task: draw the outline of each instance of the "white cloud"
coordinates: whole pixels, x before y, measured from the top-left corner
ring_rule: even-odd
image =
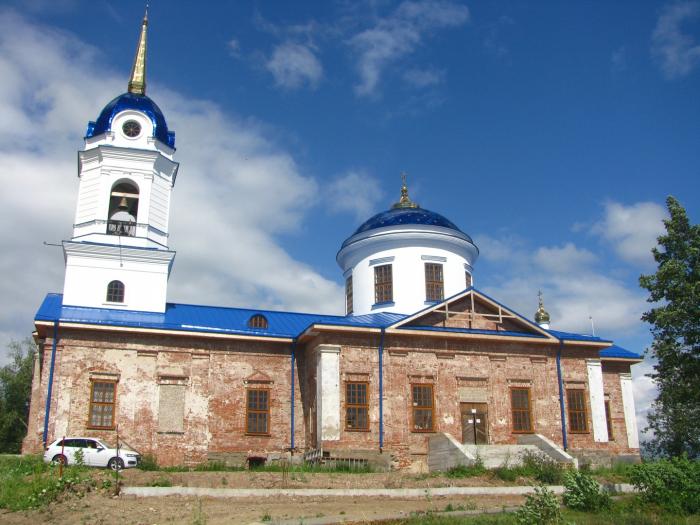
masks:
[[[432,69],[411,69],[404,72],[403,77],[406,82],[410,85],[417,88],[423,88],[437,85],[443,82],[445,76],[444,71],[440,71]]]
[[[273,76],[278,86],[288,89],[297,89],[306,84],[311,88],[315,88],[323,77],[323,68],[317,57],[309,46],[291,42],[287,42],[277,46],[265,66]]]
[[[600,261],[597,255],[570,242],[560,246],[529,247],[520,240],[507,235],[500,239],[487,236],[476,236],[476,242],[481,251],[481,257],[497,269],[492,275],[491,281],[485,282],[480,279],[478,265],[476,269],[475,282],[477,288],[482,289],[532,320],[537,306],[537,291],[543,290],[546,307],[552,318],[552,327],[559,330],[586,333],[592,331],[589,317],[593,317],[597,333],[611,337],[637,332],[640,327],[640,317],[645,308],[645,296],[637,287],[631,288],[624,282],[608,275],[597,267]]]
[[[640,441],[645,441],[652,438],[653,434],[651,431],[645,432],[648,422],[648,413],[658,394],[657,384],[646,374],[653,373],[653,363],[646,361],[636,365],[632,368],[633,384],[633,388],[635,403],[635,408],[640,438]]]
[[[178,251],[169,289],[169,300],[206,304],[270,307],[339,313],[342,308],[342,289],[324,278],[307,265],[292,258],[278,243],[278,234],[295,235],[311,205],[305,197],[317,191],[316,181],[302,175],[290,154],[265,136],[264,125],[223,113],[215,104],[184,97],[153,82],[149,90],[166,114],[170,127],[177,132],[179,150],[175,157],[181,164],[171,208],[171,246]],[[42,241],[58,242],[71,236],[77,190],[76,157],[87,120],[94,120],[102,107],[126,87],[126,72],[116,75],[106,68],[98,50],[65,33],[31,23],[9,11],[0,12],[0,180],[0,206],[6,219],[0,222],[0,240],[4,248],[0,261],[0,296],[5,298],[0,306],[0,345],[31,333],[34,314],[47,291],[62,291],[64,266],[60,248],[42,246]]]
[[[684,1],[665,6],[658,20],[652,35],[652,56],[664,74],[668,79],[676,79],[689,75],[700,63],[700,45],[692,35],[682,30],[682,24],[697,17],[700,13],[700,1]]]
[[[383,72],[389,65],[410,54],[416,49],[428,32],[439,29],[460,26],[469,20],[469,12],[466,6],[454,2],[438,0],[434,1],[404,1],[389,16],[377,19],[373,26],[356,34],[349,39],[349,44],[358,56],[357,68],[361,78],[360,82],[356,87],[356,93],[361,96],[367,96],[375,93]]]
[[[330,210],[336,212],[348,212],[353,214],[357,220],[364,220],[376,210],[376,206],[382,196],[380,185],[378,180],[362,170],[352,170],[334,179],[328,186],[325,200]]]
[[[501,237],[495,237],[488,235],[475,235],[474,240],[480,251],[479,258],[487,261],[502,262],[511,262],[518,259],[517,253],[524,241],[507,234]]]
[[[566,274],[580,271],[595,261],[597,257],[587,250],[578,248],[570,242],[560,247],[541,247],[534,253],[534,263],[547,272],[554,274]]]
[[[227,46],[230,55],[236,58],[239,58],[241,54],[240,44],[238,40],[236,38],[232,38],[228,41]]]
[[[610,243],[618,256],[628,262],[643,266],[647,266],[654,262],[651,250],[657,243],[656,238],[665,231],[663,221],[667,215],[665,208],[658,204],[651,202],[640,202],[628,206],[615,202],[607,202],[605,205],[604,216],[602,220],[594,224],[591,231]]]

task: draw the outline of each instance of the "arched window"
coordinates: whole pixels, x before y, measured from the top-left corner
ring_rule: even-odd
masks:
[[[107,289],[106,300],[107,302],[122,303],[124,302],[124,297],[125,289],[124,285],[121,281],[116,280],[109,282]]]
[[[135,185],[129,182],[121,182],[114,185],[111,191],[110,196],[107,233],[112,235],[135,236],[139,199],[139,190]]]
[[[268,321],[265,316],[259,314],[255,314],[249,319],[248,324],[248,328],[264,329],[268,329]]]

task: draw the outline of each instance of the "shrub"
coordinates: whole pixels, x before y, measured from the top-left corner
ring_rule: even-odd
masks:
[[[153,480],[150,484],[151,487],[172,487],[172,481],[169,477],[163,476],[161,475]]]
[[[40,507],[58,498],[62,493],[69,492],[81,493],[93,487],[94,483],[85,470],[74,466],[66,467],[63,472],[63,478],[58,478],[58,470],[52,466],[43,463],[41,456],[4,457],[0,462],[0,508],[4,508],[14,511]]]
[[[589,512],[597,512],[601,510],[610,508],[611,501],[610,497],[589,474],[583,472],[569,471],[564,474],[564,479],[565,491],[563,497],[564,504],[571,509]]]
[[[632,466],[631,475],[632,483],[639,492],[642,499],[647,502],[656,504],[670,512],[680,514],[695,514],[700,513],[700,460],[690,460],[684,456]]]
[[[155,471],[160,470],[156,459],[154,455],[148,454],[143,454],[139,466],[140,469],[146,471]]]
[[[549,484],[559,484],[562,482],[564,470],[561,464],[548,457],[536,452],[526,451],[522,454],[523,471],[542,483]]]
[[[504,481],[511,482],[515,481],[519,473],[520,472],[516,469],[505,466],[501,466],[494,470],[496,476],[500,479]]]
[[[473,477],[482,475],[487,471],[483,464],[483,461],[477,456],[476,460],[474,464],[469,466],[461,465],[451,468],[447,471],[445,475],[450,478],[456,478]]]
[[[519,525],[557,525],[563,523],[559,502],[555,494],[543,486],[535,487],[535,492],[526,496],[526,502],[520,507],[516,513],[516,520]]]

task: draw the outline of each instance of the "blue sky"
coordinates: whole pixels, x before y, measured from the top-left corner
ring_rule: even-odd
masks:
[[[648,253],[660,231],[666,195],[676,195],[696,223],[699,219],[698,167],[700,163],[700,2],[461,2],[457,1],[163,2],[151,3],[148,58],[148,94],[160,105],[177,137],[180,171],[171,213],[171,243],[178,253],[168,295],[172,301],[339,312],[342,308],[341,276],[334,259],[339,245],[361,222],[397,200],[402,170],[407,172],[412,197],[424,207],[442,213],[474,237],[482,252],[475,270],[475,285],[528,316],[535,312],[537,289],[542,289],[555,329],[588,331],[592,315],[598,332],[640,353],[649,343],[648,329],[637,319],[647,306],[636,279],[655,268]],[[61,253],[40,243],[69,238],[77,187],[74,158],[86,126],[109,100],[125,90],[143,11],[143,2],[55,1],[0,2],[0,112],[0,173],[6,192],[1,204],[22,228],[2,226],[4,246],[2,296],[14,298],[2,310],[0,333],[4,341],[31,333],[33,312],[47,291],[61,291],[63,271]],[[649,382],[639,379],[640,396],[648,396]]]

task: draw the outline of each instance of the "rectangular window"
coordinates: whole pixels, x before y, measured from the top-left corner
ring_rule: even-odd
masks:
[[[353,282],[352,275],[349,275],[346,280],[345,284],[346,304],[346,314],[348,315],[353,312]]]
[[[530,388],[520,387],[518,388],[511,388],[511,401],[513,425],[513,433],[533,433],[530,394]]]
[[[473,281],[472,276],[470,273],[465,271],[465,277],[466,287],[468,288],[472,286],[473,285]]]
[[[269,435],[270,406],[269,401],[269,390],[265,389],[249,389],[247,392],[246,417],[246,434]]]
[[[116,390],[116,382],[112,381],[93,381],[91,385],[91,389],[89,409],[89,418],[88,427],[96,429],[114,429]]]
[[[441,301],[444,297],[444,289],[443,268],[442,264],[430,263],[425,263],[426,301]]]
[[[567,389],[567,403],[569,423],[569,430],[573,433],[583,433],[588,432],[585,398],[585,390],[581,389]]]
[[[346,382],[346,397],[345,402],[346,408],[345,429],[352,431],[365,431],[369,430],[369,424],[368,411],[369,407],[368,400],[368,382]]]
[[[392,267],[391,263],[386,265],[377,266],[374,268],[375,284],[375,304],[391,302],[393,301],[393,286]]]
[[[610,441],[614,440],[613,428],[611,414],[610,401],[605,399],[605,407],[606,421],[608,433],[608,438]]]
[[[412,395],[412,407],[413,431],[418,432],[432,432],[434,428],[434,408],[433,385],[417,384],[411,385]]]

